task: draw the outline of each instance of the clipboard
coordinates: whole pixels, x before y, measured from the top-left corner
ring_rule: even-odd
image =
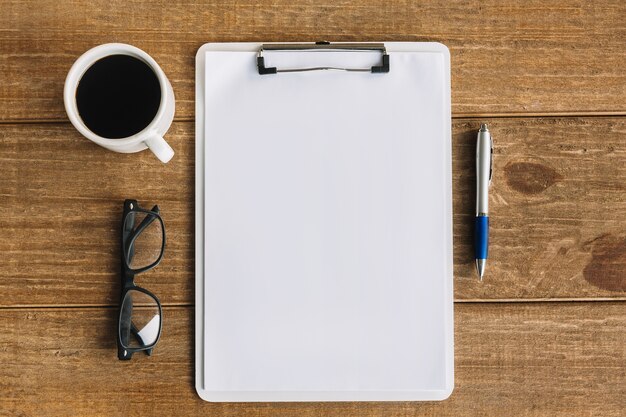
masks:
[[[202,45],[196,56],[196,297],[195,334],[196,390],[203,400],[218,402],[272,401],[413,401],[446,399],[454,386],[450,66],[449,50],[440,43],[387,42],[383,43],[303,44],[214,43]]]

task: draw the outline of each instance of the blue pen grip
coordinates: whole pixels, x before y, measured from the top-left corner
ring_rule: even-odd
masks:
[[[477,216],[475,219],[475,240],[474,244],[475,250],[475,259],[487,259],[488,255],[488,245],[489,223],[489,216]]]

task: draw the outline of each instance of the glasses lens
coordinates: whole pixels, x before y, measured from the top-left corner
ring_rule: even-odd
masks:
[[[119,328],[122,345],[127,348],[136,348],[149,347],[157,341],[159,335],[161,320],[157,301],[151,296],[140,291],[134,290],[130,290],[126,294],[121,306]]]
[[[141,212],[130,212],[126,217],[124,226],[124,230],[130,231],[130,235],[126,243],[125,255],[126,261],[129,267],[134,270],[146,267],[156,262],[161,254],[162,246],[164,235],[162,225],[157,216],[153,214]]]

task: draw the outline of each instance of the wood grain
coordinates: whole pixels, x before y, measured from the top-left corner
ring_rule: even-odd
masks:
[[[149,152],[127,155],[106,151],[83,138],[68,124],[0,125],[0,235],[0,306],[35,305],[113,305],[118,302],[119,235],[123,199],[135,198],[146,207],[159,203],[166,225],[168,244],[164,261],[155,269],[138,278],[138,282],[157,293],[165,304],[190,304],[193,300],[194,270],[194,155],[193,122],[175,122],[167,137],[177,153],[171,163],[163,165]],[[453,122],[453,164],[455,295],[457,300],[473,300],[626,297],[626,119],[618,118],[481,119],[490,123],[496,145],[491,200],[491,252],[485,282],[477,281],[472,258],[472,233],[475,195],[474,156],[478,120],[462,119]]]
[[[36,2],[0,0],[0,365],[0,416],[151,415],[404,417],[409,416],[622,416],[626,407],[626,311],[624,302],[603,302],[599,299],[626,300],[626,65],[626,3],[621,0],[559,0],[555,1],[469,0],[415,2],[406,0],[226,0],[129,2],[120,0],[44,0]],[[443,403],[309,403],[213,404],[202,402],[195,393],[193,367],[194,206],[194,55],[203,42],[320,41],[439,41],[451,48],[452,74],[455,298],[459,301],[587,300],[596,302],[468,302],[455,304],[456,388],[451,398]],[[166,137],[178,153],[166,166],[147,152],[129,155],[111,153],[83,139],[66,121],[62,98],[63,81],[72,63],[87,49],[105,42],[128,42],[145,50],[157,60],[175,87],[177,120]],[[123,199],[136,197],[143,206],[161,205],[169,242],[163,263],[136,281],[158,294],[165,304],[163,337],[152,358],[138,355],[129,364],[117,361],[114,333],[118,298],[119,232]],[[490,197],[491,225],[490,258],[485,282],[479,283],[473,270],[471,243],[474,197],[474,135],[480,122],[489,122],[496,144],[494,179]]]
[[[348,417],[425,415],[430,416],[472,415],[477,416],[621,416],[626,405],[626,349],[626,312],[622,303],[488,304],[456,305],[456,387],[450,399],[444,402],[414,403],[254,403],[215,404],[202,402],[196,394],[194,386],[192,308],[169,308],[165,310],[163,336],[152,357],[137,354],[130,363],[116,360],[115,338],[115,309],[80,309],[0,310],[0,392],[0,415],[45,416],[83,415],[98,416],[134,416],[157,415],[195,416],[339,416]]]
[[[2,0],[0,20],[0,120],[65,120],[62,92],[65,76],[77,57],[91,47],[108,42],[132,43],[150,53],[160,64],[172,82],[177,100],[177,119],[191,119],[194,111],[194,56],[200,46],[207,42],[262,41],[314,41],[322,39],[333,41],[439,41],[450,47],[452,62],[452,106],[454,115],[590,113],[599,112],[617,114],[626,114],[626,18],[626,3],[621,0],[582,1],[578,0],[541,1],[489,0],[415,2],[404,0],[389,1],[373,0],[240,0],[127,2],[122,0],[78,0],[25,2],[18,0]]]

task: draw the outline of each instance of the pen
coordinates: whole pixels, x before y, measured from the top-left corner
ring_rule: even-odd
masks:
[[[480,279],[482,281],[488,256],[488,240],[489,228],[488,205],[488,189],[491,182],[492,170],[492,164],[493,142],[490,133],[486,124],[481,124],[477,137],[476,158],[476,178],[477,182],[476,195],[475,241],[475,259],[477,271]]]

